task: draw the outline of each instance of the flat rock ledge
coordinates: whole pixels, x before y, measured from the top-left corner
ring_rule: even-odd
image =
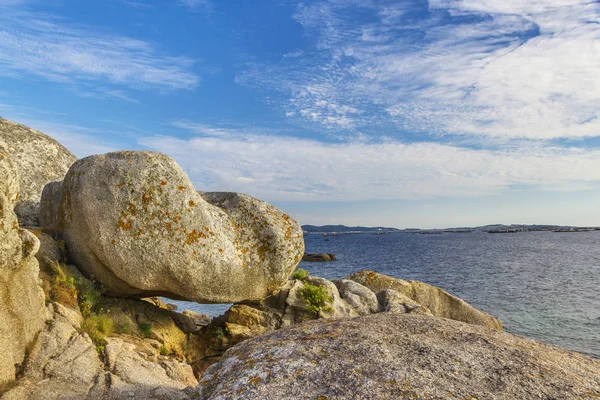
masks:
[[[270,333],[241,343],[228,350],[220,361],[209,368],[200,381],[194,399],[391,399],[492,399],[496,400],[563,399],[596,399],[600,397],[600,360],[496,330],[445,319],[409,314],[380,313],[351,319],[312,321]]]

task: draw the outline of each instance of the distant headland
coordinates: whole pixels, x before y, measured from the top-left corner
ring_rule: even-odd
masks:
[[[305,234],[312,234],[337,233],[341,234],[364,233],[405,233],[428,234],[453,233],[467,233],[477,231],[481,231],[491,233],[510,233],[536,231],[571,232],[583,232],[600,230],[600,227],[586,227],[555,225],[542,225],[536,224],[532,225],[524,224],[513,224],[509,225],[501,224],[492,224],[483,226],[469,227],[439,228],[431,229],[411,228],[401,229],[389,227],[380,227],[351,226],[341,225],[324,225],[320,226],[310,225],[301,225]]]

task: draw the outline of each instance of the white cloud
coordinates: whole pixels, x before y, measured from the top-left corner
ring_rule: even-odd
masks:
[[[428,134],[462,134],[489,137],[544,139],[593,137],[600,136],[600,23],[600,3],[586,0],[430,0],[426,9],[421,2],[406,1],[391,3],[356,2],[349,0],[325,0],[300,5],[295,17],[315,41],[315,49],[300,58],[283,57],[277,65],[250,64],[247,71],[238,77],[238,82],[249,86],[266,87],[283,92],[290,99],[282,101],[282,108],[292,118],[297,118],[329,128],[358,129],[392,121],[401,129]],[[320,108],[316,105],[323,102],[358,111],[354,113]],[[358,13],[369,17],[357,19]]]
[[[194,89],[199,83],[199,78],[192,70],[193,60],[186,57],[165,55],[151,43],[133,38],[111,34],[89,26],[82,26],[55,16],[27,11],[25,7],[11,7],[10,2],[8,6],[0,4],[0,69],[0,75],[22,78],[36,77],[72,85],[94,82],[138,89],[179,90]]]
[[[182,6],[186,7],[192,10],[195,10],[202,9],[205,11],[210,12],[213,8],[214,6],[211,0],[177,0],[177,3]]]
[[[227,131],[227,134],[207,137],[193,137],[187,140],[166,136],[145,137],[138,140],[139,145],[163,152],[175,158],[188,173],[198,190],[227,190],[245,192],[270,201],[354,201],[380,199],[418,199],[438,197],[483,196],[501,193],[516,185],[534,186],[544,190],[580,190],[600,187],[600,150],[584,150],[573,148],[522,147],[509,150],[476,150],[429,142],[406,144],[391,140],[380,142],[350,142],[330,143],[282,136],[235,134]]]

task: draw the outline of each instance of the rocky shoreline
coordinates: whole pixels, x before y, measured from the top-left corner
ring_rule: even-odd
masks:
[[[501,321],[437,287],[416,281],[407,281],[364,270],[333,282],[295,268],[305,255],[302,228],[293,218],[267,203],[243,194],[196,192],[185,172],[165,154],[141,151],[118,152],[78,159],[46,135],[0,118],[0,395],[2,399],[264,399],[332,399],[336,398],[427,399],[592,399],[600,397],[600,361],[503,332]],[[189,311],[178,312],[153,296],[207,303],[234,303],[227,312],[215,319]]]

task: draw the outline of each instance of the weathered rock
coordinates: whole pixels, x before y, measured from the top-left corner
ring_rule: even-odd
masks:
[[[430,310],[413,300],[393,289],[387,289],[378,293],[377,297],[381,305],[382,311],[396,313],[410,313],[428,315],[433,316]]]
[[[91,387],[96,376],[103,370],[103,366],[98,357],[96,347],[87,334],[78,332],[70,323],[61,319],[54,319],[40,335],[33,348],[27,360],[25,367],[25,378],[35,381],[46,379],[52,379],[76,383],[87,389]]]
[[[125,299],[120,301],[134,303],[140,310],[139,315],[156,317],[152,330],[152,334],[162,339],[161,341],[132,335],[119,335],[119,337],[107,337],[102,357],[99,356],[98,349],[87,334],[78,331],[83,319],[78,310],[74,310],[56,303],[50,304],[53,311],[53,318],[39,336],[27,360],[23,373],[23,378],[16,382],[16,386],[3,395],[2,399],[45,399],[52,400],[101,398],[102,399],[190,399],[190,392],[181,389],[193,387],[198,383],[189,365],[172,357],[162,355],[162,348],[171,347],[171,342],[176,342],[178,338],[168,337],[169,325],[164,323],[170,311],[160,309],[145,302]],[[171,319],[170,324],[185,339],[184,335],[176,327]],[[128,311],[132,304],[125,304],[123,308]],[[156,313],[147,312],[147,308],[154,308]]]
[[[115,322],[117,331],[125,331],[129,334],[154,340],[158,344],[157,348],[161,345],[165,346],[168,352],[183,355],[185,346],[187,339],[186,334],[180,329],[175,320],[177,313],[156,306],[148,302],[134,299],[109,298],[105,297],[98,304],[105,310],[110,310],[111,317]],[[145,333],[141,328],[142,324],[146,324],[149,328]]]
[[[0,145],[13,159],[20,171],[20,186],[21,190],[15,210],[21,225],[32,226],[39,226],[39,204],[42,190],[47,183],[62,179],[76,158],[72,153],[52,138],[40,132],[19,124],[0,118]]]
[[[40,242],[35,236],[26,230],[20,229],[13,209],[19,193],[18,174],[14,164],[7,154],[0,151],[0,388],[5,384],[15,379],[16,367],[23,362],[26,352],[38,333],[43,328],[47,313],[44,303],[44,295],[38,280],[39,266],[34,256],[39,248]]]
[[[302,231],[298,223],[272,206],[249,196],[232,193],[197,193],[183,170],[171,159],[163,154],[151,152],[121,152],[89,157],[78,161],[70,168],[60,189],[44,191],[42,209],[58,210],[58,219],[49,222],[48,228],[59,229],[65,240],[70,256],[85,275],[103,284],[108,294],[134,297],[163,296],[206,303],[223,303],[262,299],[282,286],[301,258],[304,250]],[[62,192],[59,205],[54,204],[57,191]]]
[[[227,351],[222,360],[207,369],[198,386],[198,398],[215,400],[232,398],[255,399],[450,399],[495,399],[499,400],[528,399],[594,399],[600,396],[600,361],[578,354],[496,330],[446,319],[406,314],[381,313],[362,317],[332,321],[314,321],[273,332],[244,342]]]
[[[305,253],[302,259],[302,261],[311,262],[328,262],[337,260],[336,256],[335,254],[327,253],[313,254]]]
[[[367,287],[376,293],[388,289],[392,289],[402,294],[415,301],[419,304],[428,308],[434,316],[452,319],[472,324],[479,325],[501,330],[503,325],[499,319],[477,309],[458,297],[454,296],[439,288],[419,281],[408,281],[391,277],[371,271],[364,270],[352,274],[346,278],[359,283]]]
[[[366,315],[379,312],[379,304],[378,299],[374,292],[359,283],[352,281],[343,279],[334,281],[333,282],[339,290],[340,297],[344,300],[356,311],[358,315]]]
[[[163,356],[160,362],[154,362],[147,360],[138,353],[135,346],[125,342],[118,338],[108,338],[105,350],[107,366],[111,373],[117,376],[123,381],[131,385],[139,385],[159,387],[170,387],[180,389],[198,384],[189,365]]]
[[[183,332],[187,334],[194,333],[198,333],[202,328],[206,326],[210,323],[212,319],[209,315],[203,314],[198,313],[190,310],[185,310],[181,313],[173,313],[172,315],[173,319],[177,325]]]

